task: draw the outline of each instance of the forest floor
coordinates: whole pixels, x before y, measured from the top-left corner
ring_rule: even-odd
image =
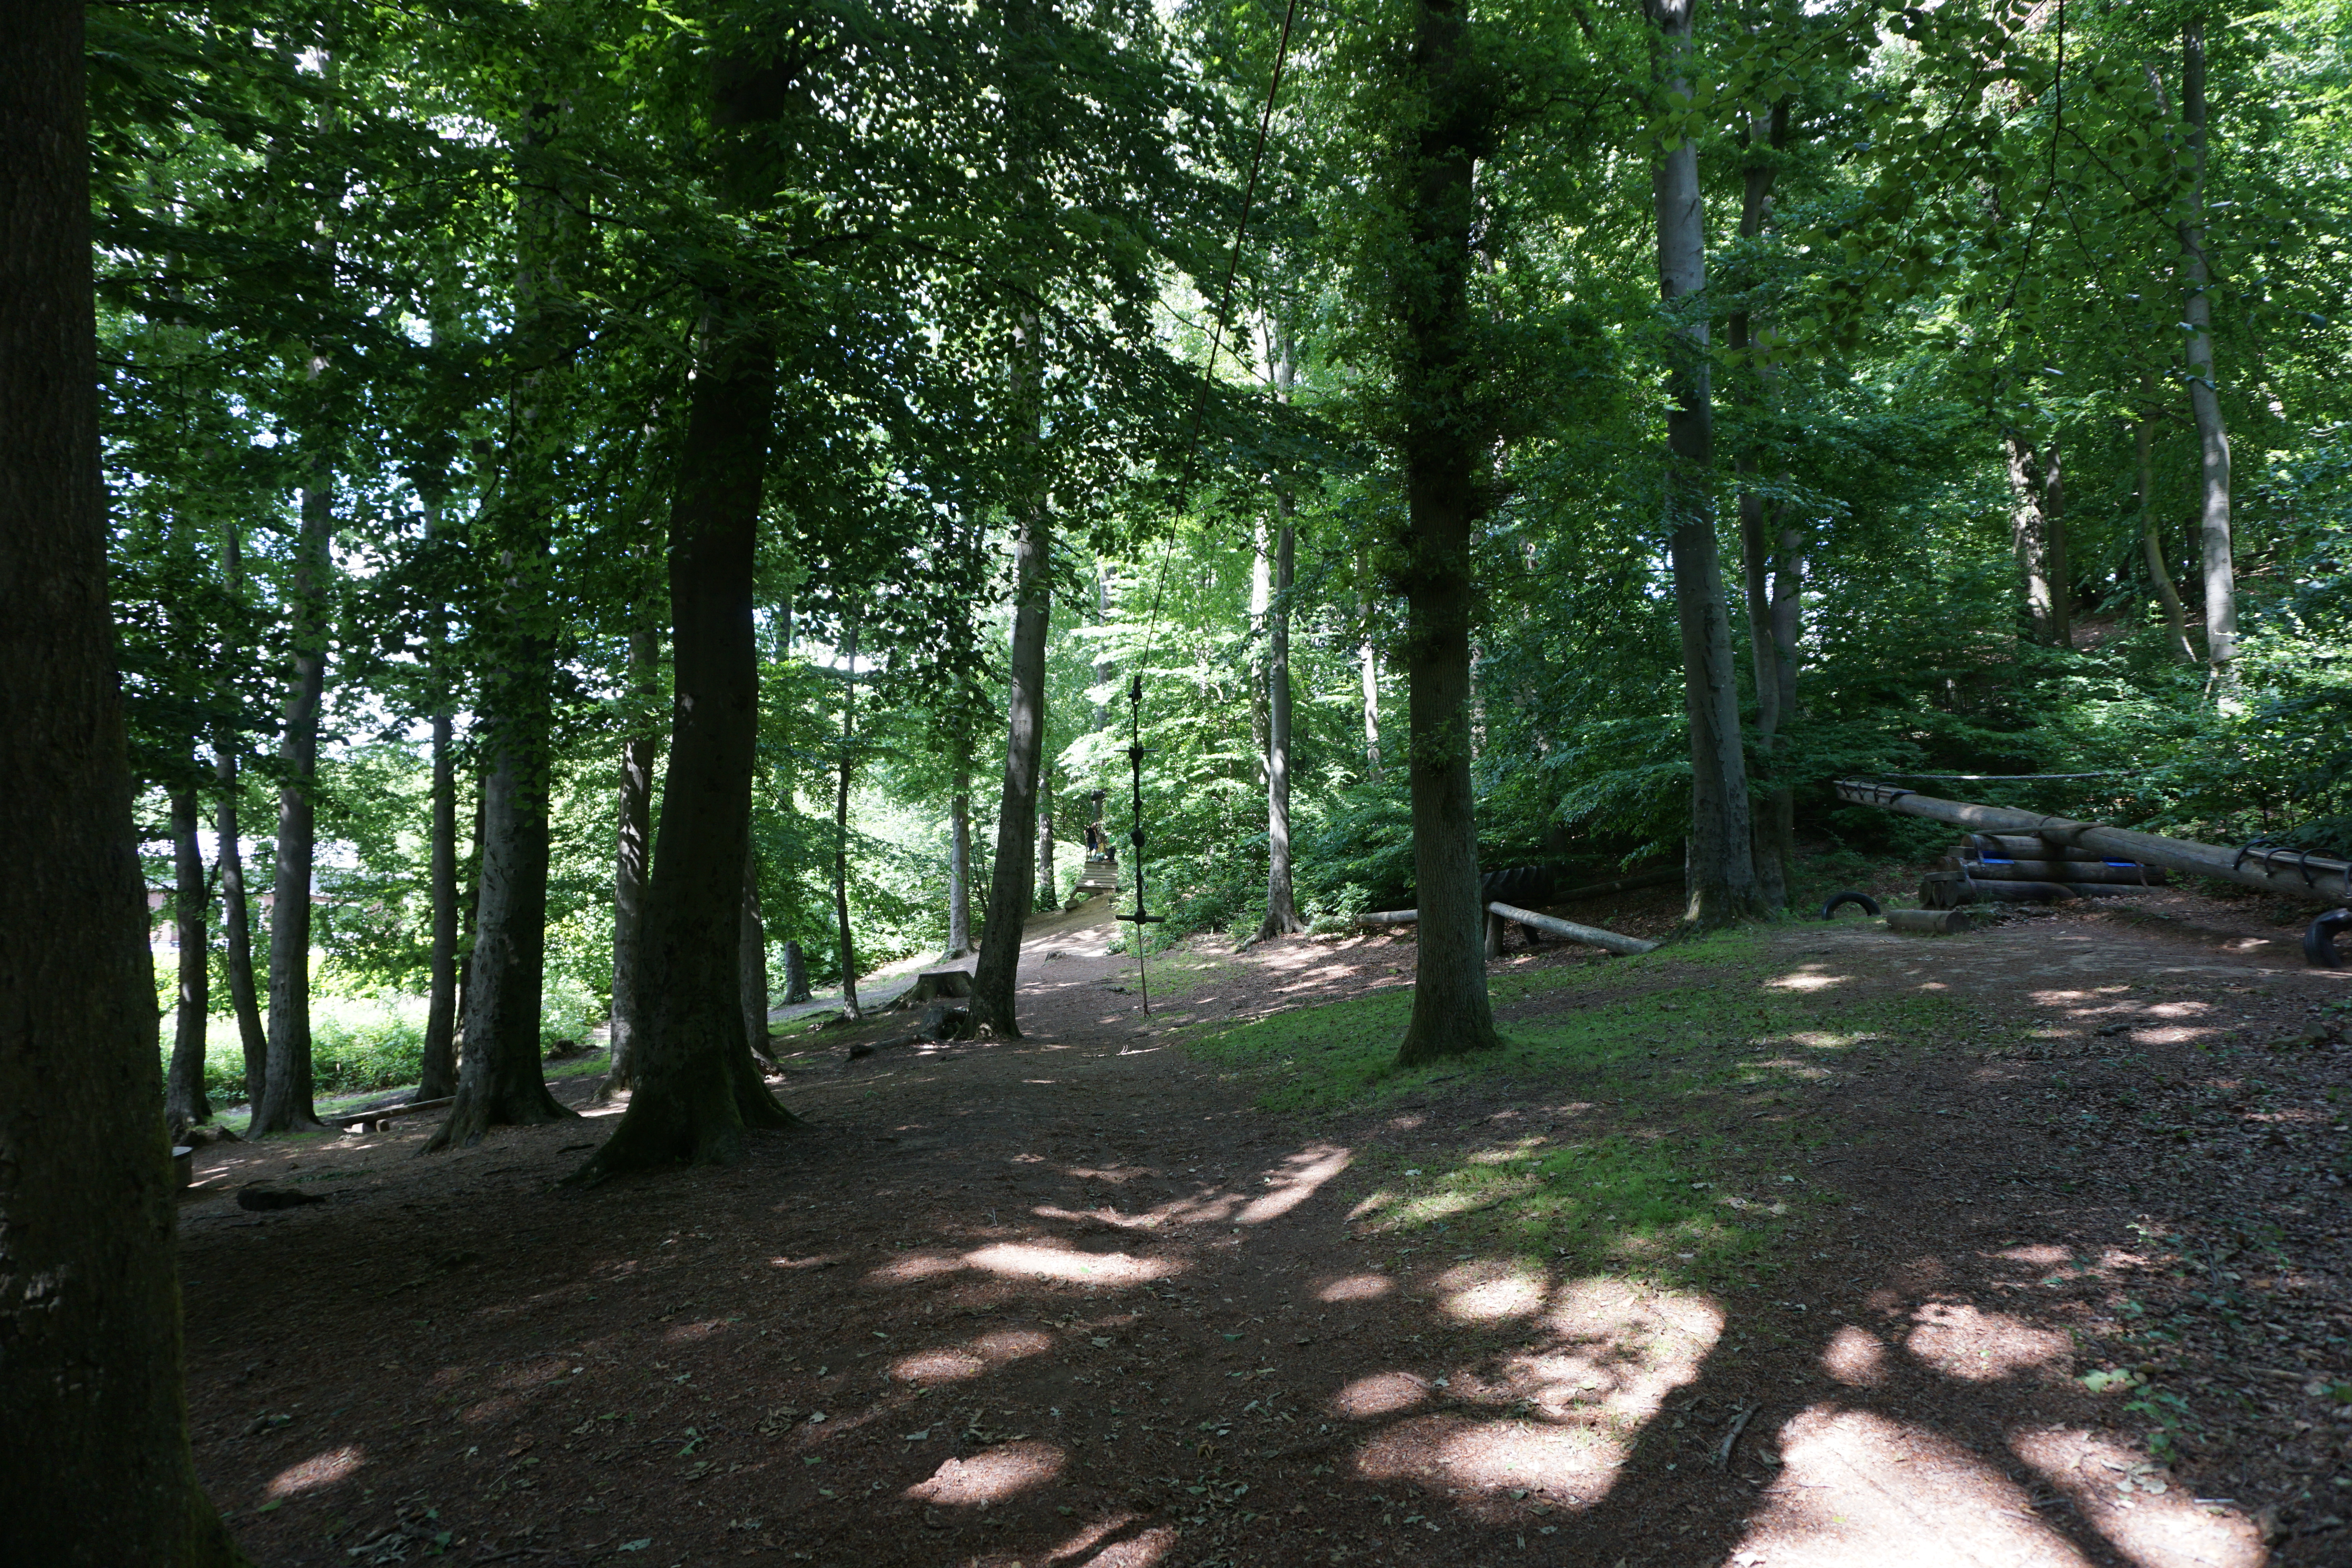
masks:
[[[744,1165],[557,1189],[610,1124],[583,1078],[558,1089],[587,1120],[495,1133],[470,1151],[414,1158],[428,1129],[203,1148],[180,1226],[196,1457],[212,1495],[258,1563],[777,1563],[1197,1568],[1218,1564],[2251,1565],[2352,1563],[2352,1383],[2343,1121],[2352,973],[2306,971],[2284,906],[2173,890],[2118,907],[2030,913],[1948,939],[1799,921],[1622,960],[1569,949],[1513,950],[1491,968],[1505,1049],[1420,1073],[1385,1073],[1410,999],[1411,938],[1288,939],[1237,954],[1203,940],[1153,960],[1148,1018],[1101,903],[1032,925],[1020,1039],[847,1057],[846,1046],[903,1031],[907,1015],[791,1036],[777,1091],[807,1125],[759,1142]],[[265,1178],[333,1195],[325,1205],[254,1215],[233,1189]],[[1672,920],[1665,893],[1576,918],[1654,932]]]

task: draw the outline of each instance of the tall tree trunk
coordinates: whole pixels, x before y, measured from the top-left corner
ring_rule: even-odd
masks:
[[[1380,725],[1379,656],[1371,630],[1374,601],[1371,571],[1365,552],[1359,551],[1357,572],[1360,585],[1359,606],[1363,630],[1358,651],[1362,698],[1362,724],[1367,778],[1375,784],[1383,781]]]
[[[1267,619],[1273,595],[1271,552],[1264,518],[1253,519],[1251,582],[1245,633],[1250,677],[1246,684],[1251,723],[1252,752],[1258,771],[1257,786],[1262,792],[1268,784],[1267,764],[1269,738],[1268,696],[1270,689],[1265,678]]]
[[[847,902],[847,814],[852,783],[857,626],[853,617],[845,630],[843,727],[836,793],[833,889],[838,933],[838,959],[842,970],[845,1015],[853,1019],[862,1017],[856,987],[857,971],[856,951]]]
[[[457,1080],[457,1034],[459,889],[457,884],[453,716],[446,712],[436,712],[431,721],[431,789],[429,870],[432,934],[428,971],[428,1002],[417,1100],[446,1099],[455,1094]]]
[[[658,741],[648,716],[638,716],[623,745],[617,802],[613,947],[613,986],[607,1075],[598,1092],[601,1100],[632,1086],[633,1062],[645,1009],[640,991],[645,890],[650,844],[652,774]],[[658,630],[641,622],[632,629],[629,664],[633,693],[649,697],[658,660]]]
[[[2072,647],[2070,595],[2066,579],[2060,443],[2053,434],[2045,454],[2013,429],[2005,436],[2012,504],[2012,547],[2029,623],[2035,639],[2059,647]]]
[[[792,1005],[809,1002],[812,998],[803,951],[798,940],[788,940],[783,946],[783,960],[785,984],[784,1005]]]
[[[224,967],[240,1037],[246,1100],[249,1110],[257,1111],[267,1081],[267,1035],[262,1026],[251,951],[251,920],[244,871],[237,797],[240,787],[235,739],[225,732],[215,754],[215,773],[221,794],[215,814],[218,869],[221,882],[225,934]]]
[[[1783,701],[1783,658],[1793,658],[1793,647],[1784,649],[1776,635],[1772,572],[1775,556],[1771,510],[1755,487],[1761,466],[1753,437],[1735,460],[1747,616],[1757,701],[1757,749],[1769,773],[1784,714]],[[1753,117],[1742,134],[1751,159],[1744,170],[1739,238],[1750,247],[1760,239],[1769,213],[1780,153],[1787,142],[1790,104],[1782,98],[1766,113]],[[1787,784],[1767,777],[1755,816],[1754,859],[1759,888],[1768,909],[1785,909],[1793,865],[1793,795]],[[1758,324],[1745,303],[1728,314],[1728,339],[1734,360],[1745,367],[1737,384],[1752,416],[1761,412],[1773,374],[1759,359]],[[1753,288],[1753,276],[1741,279],[1745,288]]]
[[[1273,591],[1266,619],[1268,718],[1267,784],[1269,859],[1266,912],[1257,932],[1260,939],[1305,930],[1297,910],[1293,877],[1290,822],[1290,793],[1293,708],[1289,653],[1289,600],[1295,576],[1295,533],[1292,494],[1286,489],[1276,493],[1279,522],[1275,549]]]
[[[12,847],[0,894],[0,1407],[14,1436],[0,1470],[0,1562],[72,1568],[130,1563],[205,1568],[244,1562],[198,1487],[188,1441],[170,1170],[166,1162],[145,895],[138,860],[108,588],[98,420],[82,5],[63,0],[28,0],[9,14],[9,68],[0,75],[0,211],[8,214],[9,243],[0,247],[0,729],[29,761],[0,793],[0,834]]]
[[[1015,994],[1021,942],[1033,902],[1034,843],[1044,732],[1045,668],[1050,611],[1051,521],[1043,495],[1032,485],[1018,510],[1013,620],[1009,676],[1006,759],[990,891],[973,979],[973,1025],[1003,1037],[1018,1037]],[[1013,358],[1014,402],[1022,426],[1023,445],[1034,452],[1039,433],[1034,412],[1040,371],[1034,319],[1024,321]]]
[[[249,1125],[252,1133],[322,1131],[313,1106],[309,973],[315,824],[314,802],[316,755],[326,664],[325,596],[331,566],[328,551],[332,518],[332,462],[323,448],[310,455],[301,497],[291,605],[292,674],[284,709],[279,753],[282,773],[269,926],[268,984],[268,1060],[264,1093]]]
[[[2234,690],[2237,620],[2231,530],[2231,448],[2218,398],[2211,331],[2210,270],[2205,245],[2204,195],[2208,153],[2204,24],[2200,16],[2184,23],[2182,101],[2192,169],[2187,213],[2179,222],[2178,233],[2187,280],[2184,322],[2189,328],[2183,351],[2190,405],[2199,438],[2200,489],[2200,531],[2207,652],[2216,686],[2226,697]]]
[[[218,797],[215,816],[216,856],[221,886],[226,942],[224,965],[243,1055],[246,1101],[250,1111],[257,1111],[267,1080],[267,1036],[262,1025],[251,950],[251,919],[245,875],[240,826],[239,736],[235,725],[224,721],[214,742]],[[231,518],[223,533],[223,581],[235,615],[242,609],[241,538],[238,524]],[[231,640],[223,648],[225,662],[234,667],[243,649]],[[224,680],[222,693],[226,709],[228,691]]]
[[[1469,752],[1470,630],[1475,597],[1471,551],[1474,525],[1486,506],[1479,478],[1486,443],[1470,395],[1478,373],[1467,289],[1477,203],[1474,169],[1492,140],[1489,70],[1473,46],[1462,0],[1419,0],[1408,72],[1408,98],[1420,106],[1393,182],[1407,226],[1411,268],[1391,285],[1402,330],[1396,367],[1408,513],[1406,571],[1409,770],[1419,916],[1412,1011],[1397,1058],[1402,1067],[1498,1046],[1486,984],[1484,925]]]
[[[1695,142],[1686,134],[1657,155],[1653,173],[1662,297],[1673,319],[1669,372],[1667,510],[1694,774],[1686,922],[1703,928],[1730,923],[1767,912],[1756,873],[1735,668],[1711,504],[1712,411],[1706,314],[1706,235]],[[1695,0],[1646,0],[1647,15],[1659,34],[1653,60],[1662,100],[1690,93],[1682,70],[1690,44]]]
[[[320,1131],[314,1110],[309,966],[315,847],[316,752],[324,687],[334,482],[341,431],[331,432],[330,416],[316,412],[301,443],[308,448],[301,492],[289,626],[292,667],[281,728],[279,752],[281,780],[270,920],[267,1079],[262,1099],[249,1123],[250,1133]],[[322,124],[333,126],[340,62],[331,37],[322,36],[320,56]],[[322,217],[310,244],[323,274],[333,276],[337,249],[331,228]],[[309,350],[306,374],[314,386],[329,375],[330,361],[315,345]]]
[[[195,789],[185,785],[171,793],[171,817],[175,865],[174,930],[178,963],[174,1042],[166,1079],[165,1106],[167,1122],[175,1130],[208,1121],[213,1114],[204,1087],[209,996],[207,913],[209,896],[198,837],[200,809]]]
[[[432,942],[428,966],[428,1002],[417,1100],[450,1098],[457,1089],[456,1029],[458,923],[454,740],[454,692],[448,665],[446,605],[436,606],[427,636],[427,662],[433,684],[429,868]],[[439,534],[440,493],[434,489],[424,494],[428,540]]]
[[[478,766],[474,771],[469,851],[458,869],[460,933],[458,946],[460,953],[469,956],[476,943],[480,897],[479,874],[486,844],[487,776]],[[456,1030],[461,1043],[471,1010],[474,967],[469,961],[461,961],[458,973]]]
[[[1039,784],[1039,801],[1035,834],[1036,911],[1046,912],[1058,908],[1058,883],[1055,862],[1055,798],[1053,769],[1041,766]]]
[[[960,958],[971,951],[970,889],[971,886],[971,854],[970,784],[968,768],[959,765],[954,776],[950,803],[950,835],[948,898],[948,939],[943,957]]]
[[[457,1097],[449,1113],[424,1147],[426,1153],[473,1145],[494,1125],[539,1125],[576,1115],[555,1100],[544,1083],[541,1034],[549,862],[546,641],[526,629],[512,638],[512,664],[491,682],[484,728],[493,764],[485,784],[475,939],[468,959],[467,1008]],[[523,569],[535,574],[543,563],[533,561]]]
[[[2152,585],[2165,615],[2168,644],[2189,664],[2197,660],[2189,635],[2185,609],[2171,574],[2153,502],[2153,446],[2158,410],[2153,373],[2143,372],[2141,381],[2142,412],[2136,424],[2136,499],[2139,513],[2144,553]]]
[[[758,672],[751,597],[763,472],[772,426],[777,363],[762,321],[740,320],[740,306],[715,292],[709,301],[669,525],[669,578],[675,690],[668,765],[646,896],[638,986],[643,1016],[634,1058],[635,1092],[613,1136],[570,1180],[587,1184],[625,1171],[688,1163],[730,1164],[743,1157],[746,1128],[782,1128],[796,1121],[768,1092],[744,1036],[740,982],[740,904],[758,723]],[[736,69],[720,62],[721,108]]]
[[[562,297],[560,226],[565,221],[553,174],[541,161],[562,121],[558,106],[542,100],[528,107],[514,149],[518,249],[515,291],[516,331],[534,368],[514,392],[516,416],[489,520],[506,573],[490,628],[491,665],[481,691],[481,727],[489,758],[463,1054],[455,1103],[424,1150],[429,1152],[474,1144],[493,1126],[541,1124],[574,1117],[545,1087],[541,1035],[549,858],[555,599],[551,588],[552,498],[548,481],[564,437],[546,381],[569,353],[557,305]]]
[[[770,1057],[768,1018],[770,1007],[765,929],[761,908],[756,855],[747,847],[743,876],[740,931],[740,982],[747,1037],[753,1050],[764,1057]]]

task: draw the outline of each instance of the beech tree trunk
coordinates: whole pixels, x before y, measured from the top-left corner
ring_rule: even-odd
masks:
[[[770,1058],[768,1018],[770,1008],[765,931],[759,892],[756,855],[749,851],[747,845],[743,879],[740,931],[740,981],[747,1038],[755,1053]]]
[[[1492,78],[1471,41],[1462,0],[1418,0],[1406,94],[1419,108],[1391,181],[1410,237],[1410,268],[1391,284],[1402,330],[1395,374],[1404,424],[1403,459],[1407,510],[1408,758],[1419,915],[1413,1006],[1397,1059],[1402,1067],[1498,1046],[1487,989],[1470,752],[1471,623],[1475,596],[1471,553],[1473,529],[1486,502],[1478,484],[1486,444],[1470,395],[1479,373],[1467,290],[1478,206],[1473,175],[1493,133]]]
[[[1010,661],[1006,759],[990,891],[973,979],[971,1015],[974,1026],[1003,1037],[1018,1037],[1015,1000],[1020,947],[1033,901],[1034,845],[1044,731],[1045,669],[1050,612],[1051,523],[1044,498],[1034,487],[1019,509],[1015,550],[1014,613]],[[1014,402],[1024,424],[1024,445],[1034,451],[1038,429],[1034,412],[1039,376],[1035,322],[1025,321],[1013,358]]]
[[[752,589],[764,466],[772,427],[777,362],[763,322],[717,289],[709,299],[669,525],[669,579],[675,689],[668,766],[646,902],[639,970],[640,1030],[632,1056],[635,1092],[612,1137],[570,1180],[588,1184],[624,1171],[740,1161],[750,1128],[784,1128],[797,1121],[769,1094],[745,1037],[740,979],[740,896],[759,711]],[[748,73],[724,60],[718,70],[722,122],[743,123],[730,109],[730,93]]]
[[[613,984],[607,1075],[598,1092],[601,1100],[631,1087],[633,1060],[643,1016],[640,976],[646,879],[649,862],[652,778],[658,740],[648,722],[635,724],[623,746],[617,803],[613,948]],[[633,690],[644,696],[655,679],[658,656],[658,630],[642,623],[632,630],[629,659]]]
[[[2072,647],[2071,595],[2066,562],[2061,447],[2054,434],[2045,453],[2038,449],[2021,434],[2012,430],[2005,437],[2012,501],[2012,545],[2030,626],[2035,639],[2060,647]]]
[[[833,884],[838,934],[838,958],[842,969],[845,1014],[852,1019],[863,1017],[856,993],[856,956],[846,897],[848,802],[852,784],[857,625],[853,618],[845,629],[843,728],[835,805],[835,845]]]
[[[428,973],[428,1002],[417,1100],[453,1097],[457,1087],[456,1025],[458,963],[458,914],[453,719],[446,711],[433,715],[431,732],[432,770],[429,866],[432,937]]]
[[[1783,690],[1793,686],[1795,647],[1777,636],[1773,516],[1755,485],[1761,466],[1753,439],[1735,460],[1739,484],[1738,501],[1751,661],[1757,697],[1757,746],[1769,772],[1786,710]],[[1794,860],[1792,792],[1785,783],[1767,777],[1756,809],[1753,854],[1759,889],[1768,909],[1785,909]],[[1787,142],[1790,104],[1785,98],[1751,121],[1741,133],[1751,160],[1743,171],[1743,199],[1738,236],[1750,245],[1761,238],[1769,215],[1780,153]],[[1759,359],[1760,331],[1752,311],[1744,306],[1728,314],[1728,337],[1735,362],[1746,364],[1738,383],[1751,411],[1759,411],[1769,392],[1774,372]]]
[[[450,1098],[457,1090],[456,1025],[458,957],[458,905],[454,743],[454,699],[446,644],[446,608],[438,608],[427,633],[427,659],[435,687],[430,743],[432,770],[428,878],[432,916],[432,943],[428,970],[428,1002],[417,1100]],[[439,491],[430,489],[424,493],[428,540],[439,533]]]
[[[194,787],[183,787],[171,793],[171,817],[175,865],[174,931],[178,962],[174,1041],[166,1079],[165,1108],[167,1123],[176,1130],[210,1120],[212,1113],[204,1085],[209,994],[206,879],[198,839],[199,803]]]
[[[956,772],[950,803],[950,835],[948,898],[948,938],[943,957],[953,959],[971,952],[970,890],[971,883],[971,857],[970,784],[968,770],[960,766]]]
[[[555,1100],[544,1083],[541,1034],[549,862],[548,788],[548,644],[534,629],[519,632],[510,644],[513,662],[491,686],[484,726],[493,764],[485,784],[475,938],[468,962],[467,1007],[456,1102],[423,1152],[476,1144],[492,1125],[540,1125],[576,1115]],[[524,569],[534,574],[543,563],[534,559]],[[521,610],[520,617],[532,617],[535,605]],[[541,590],[524,590],[535,601]]]
[[[196,1482],[187,1432],[171,1174],[166,1155],[147,919],[116,674],[99,444],[82,5],[61,0],[26,0],[9,14],[9,69],[0,73],[0,211],[8,214],[10,241],[0,248],[0,728],[30,761],[0,794],[0,831],[13,847],[0,895],[0,1410],[6,1413],[9,1455],[0,1465],[0,1562],[53,1568],[213,1568],[244,1562]]]
[[[783,949],[785,986],[784,1005],[808,1003],[812,998],[803,951],[797,940],[787,940]]]
[[[1054,789],[1053,772],[1050,767],[1041,767],[1039,782],[1039,808],[1036,820],[1035,839],[1036,912],[1046,912],[1058,909],[1058,888],[1055,861]]]
[[[267,1036],[262,1025],[251,950],[251,920],[243,863],[237,795],[239,786],[237,760],[234,737],[224,736],[215,752],[215,773],[221,794],[215,815],[217,866],[221,883],[225,935],[224,966],[240,1039],[244,1066],[244,1088],[247,1107],[257,1110],[267,1081]]]
[[[560,133],[562,110],[544,100],[528,107],[514,147],[518,265],[515,289],[516,331],[535,365],[514,395],[519,408],[499,485],[488,510],[506,575],[494,606],[489,668],[480,696],[480,727],[488,758],[463,1053],[455,1103],[424,1150],[428,1152],[477,1143],[491,1126],[541,1124],[574,1117],[545,1087],[541,1033],[550,847],[549,809],[556,610],[551,586],[551,476],[563,436],[546,382],[570,353],[560,311],[562,231],[568,218],[542,153]]]
[[[2153,374],[2144,372],[2141,378],[2142,412],[2136,425],[2136,497],[2140,518],[2143,549],[2152,586],[2165,615],[2168,645],[2188,663],[2196,663],[2196,655],[2189,635],[2185,608],[2172,576],[2153,503],[2153,445],[2158,409]]]
[[[1384,781],[1380,726],[1379,657],[1371,631],[1374,601],[1370,566],[1363,552],[1358,553],[1358,577],[1361,585],[1359,606],[1364,630],[1358,650],[1362,696],[1362,723],[1367,779],[1375,784]]]
[[[215,814],[216,862],[221,886],[225,942],[224,968],[240,1037],[246,1103],[252,1110],[258,1110],[267,1079],[267,1036],[262,1024],[251,949],[251,919],[242,852],[239,796],[239,738],[233,725],[224,722],[215,739],[215,763],[218,802]],[[241,543],[237,525],[232,520],[224,531],[223,580],[233,604],[242,599]],[[225,658],[233,663],[242,652],[233,645],[224,647]]]
[[[1758,917],[1768,911],[1756,875],[1736,672],[1711,504],[1712,415],[1706,313],[1706,236],[1695,141],[1685,134],[1673,150],[1659,153],[1653,172],[1662,298],[1675,321],[1670,341],[1667,491],[1669,544],[1680,633],[1694,775],[1686,922],[1703,929]],[[1690,92],[1682,69],[1691,39],[1694,0],[1646,0],[1647,16],[1660,34],[1654,62],[1661,99]]]
[[[1272,593],[1266,617],[1268,741],[1266,756],[1269,857],[1266,912],[1256,933],[1260,939],[1305,930],[1296,907],[1290,831],[1290,788],[1293,710],[1289,657],[1289,600],[1295,574],[1295,533],[1292,494],[1283,489],[1276,498],[1280,521],[1275,544]]]
[[[2193,16],[2183,26],[2182,110],[2193,165],[2187,213],[2179,222],[2178,232],[2187,284],[2183,320],[2189,330],[2183,350],[2189,400],[2200,443],[2200,532],[2207,655],[2217,687],[2226,694],[2234,689],[2237,618],[2232,548],[2231,447],[2218,398],[2211,331],[2210,271],[2205,246],[2204,193],[2208,142],[2203,18]]]
[[[265,1089],[248,1127],[251,1133],[323,1131],[314,1111],[308,965],[312,918],[315,763],[326,665],[325,594],[331,567],[328,549],[332,520],[332,466],[329,452],[320,448],[310,456],[300,506],[291,601],[292,673],[283,715],[278,759],[283,770],[269,920],[268,1060]]]

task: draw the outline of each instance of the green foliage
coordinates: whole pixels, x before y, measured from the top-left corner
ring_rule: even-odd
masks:
[[[315,997],[311,1010],[314,1081],[320,1095],[363,1094],[416,1083],[424,1045],[425,1010],[422,1001],[409,996],[354,994]],[[205,1090],[215,1105],[243,1103],[245,1066],[234,1018],[214,1017],[206,1033]],[[541,1029],[541,1045],[551,1047],[559,1039],[583,1040],[604,1016],[602,1001],[577,985],[551,984],[543,1003]]]

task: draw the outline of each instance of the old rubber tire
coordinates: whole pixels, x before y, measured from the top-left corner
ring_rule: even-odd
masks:
[[[1852,902],[1861,907],[1866,916],[1875,918],[1883,913],[1877,901],[1869,895],[1858,891],[1847,890],[1835,894],[1824,903],[1820,917],[1825,921],[1832,920],[1839,907]]]
[[[2335,949],[2336,932],[2352,924],[2352,909],[2338,908],[2317,916],[2305,930],[2304,950],[2307,962],[2316,967],[2334,968],[2342,966],[2342,960]]]

